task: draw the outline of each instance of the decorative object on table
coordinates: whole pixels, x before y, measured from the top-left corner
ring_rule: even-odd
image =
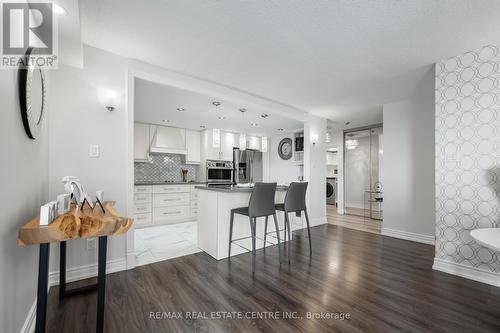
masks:
[[[58,215],[61,215],[68,212],[70,209],[70,205],[71,201],[70,194],[62,194],[57,196],[58,208]]]
[[[62,182],[67,193],[71,195],[74,200],[75,200],[77,205],[81,205],[84,201],[84,199],[88,198],[88,195],[85,189],[78,178],[73,176],[67,176],[63,177]]]
[[[98,205],[97,204],[99,205],[103,212],[104,213],[106,212],[102,204],[104,201],[104,192],[103,190],[99,190],[97,191],[96,192],[96,205],[95,203],[94,207]]]
[[[45,204],[40,207],[40,212],[39,225],[42,226],[48,226],[51,221],[51,207],[49,204]]]
[[[289,160],[292,156],[292,139],[290,138],[285,138],[280,141],[280,142],[278,146],[278,155],[284,160]]]
[[[37,67],[37,62],[31,57],[35,55],[37,49],[29,48],[25,55],[25,63],[29,64],[27,68],[20,68],[18,73],[19,95],[21,114],[25,131],[29,138],[35,139],[39,136],[42,124],[46,111],[46,92],[47,88],[45,76],[45,71],[38,66]]]
[[[182,182],[187,182],[187,178],[188,170],[185,169],[181,169],[182,177]]]

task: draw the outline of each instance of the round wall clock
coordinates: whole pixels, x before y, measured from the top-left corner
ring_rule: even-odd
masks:
[[[23,123],[26,133],[31,139],[35,139],[39,136],[46,109],[46,82],[44,70],[37,65],[33,58],[37,51],[31,48],[26,53],[25,58],[25,62],[29,66],[19,69],[19,90],[20,106]]]
[[[280,157],[284,160],[287,160],[291,158],[292,156],[292,139],[288,138],[285,138],[281,140],[278,146],[278,153]]]

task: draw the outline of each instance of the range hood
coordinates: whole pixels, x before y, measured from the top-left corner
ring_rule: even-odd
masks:
[[[174,154],[187,155],[186,140],[186,131],[185,129],[170,127],[163,126],[151,125],[150,132],[151,143],[150,152],[153,153],[167,153]]]

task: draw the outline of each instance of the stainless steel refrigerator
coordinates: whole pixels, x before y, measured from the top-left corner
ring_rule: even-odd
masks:
[[[236,184],[249,183],[261,182],[263,178],[263,168],[262,153],[257,151],[247,150],[241,150],[236,148],[233,150],[234,176],[234,180]]]

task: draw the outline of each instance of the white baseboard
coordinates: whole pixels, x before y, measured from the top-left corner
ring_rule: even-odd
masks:
[[[426,244],[434,245],[435,243],[435,237],[433,236],[426,235],[409,232],[400,230],[390,229],[386,228],[382,228],[381,234],[385,236],[408,240]]]
[[[68,269],[66,273],[66,282],[72,282],[97,276],[97,264],[91,264]],[[36,297],[34,302],[28,313],[25,321],[19,333],[33,333],[35,329],[36,307]],[[126,258],[117,259],[108,261],[106,267],[106,274],[122,271],[127,269]],[[53,271],[49,273],[48,291],[53,286],[59,285],[59,271]]]
[[[93,277],[97,276],[97,263],[67,269],[66,276],[66,282],[71,282]],[[107,261],[106,270],[106,274],[122,271],[127,269],[127,264],[125,258],[118,259]],[[59,284],[59,271],[60,270],[49,272],[49,288],[55,286]]]
[[[500,274],[478,268],[448,261],[443,259],[435,258],[434,263],[432,268],[435,270],[462,277],[472,280],[488,284],[493,286],[500,287]]]
[[[26,319],[20,331],[20,333],[33,333],[35,330],[36,307],[36,297],[35,300],[32,305],[29,311]]]

